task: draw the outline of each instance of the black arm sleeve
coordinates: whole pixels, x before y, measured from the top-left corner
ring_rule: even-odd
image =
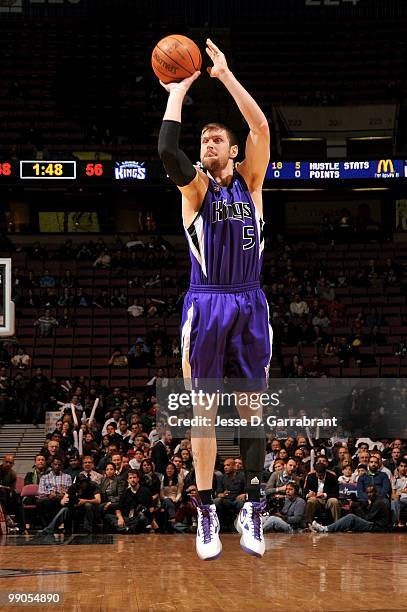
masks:
[[[188,185],[195,177],[197,172],[192,163],[185,154],[179,147],[179,141],[181,126],[180,122],[165,119],[162,123],[159,135],[158,148],[158,152],[168,175],[175,184],[180,187]]]

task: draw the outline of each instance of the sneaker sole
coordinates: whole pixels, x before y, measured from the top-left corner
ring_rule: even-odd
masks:
[[[212,561],[218,559],[222,553],[223,548],[221,544],[221,546],[220,550],[216,555],[209,557],[202,557],[197,551],[197,555],[199,559],[206,561]]]
[[[242,549],[247,553],[252,556],[259,558],[262,558],[264,554],[265,553],[260,553],[253,551],[253,550],[246,547],[242,544],[240,544]]]

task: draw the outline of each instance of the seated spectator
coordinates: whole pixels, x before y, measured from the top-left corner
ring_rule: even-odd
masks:
[[[119,448],[121,448],[123,444],[123,440],[121,436],[117,433],[117,426],[115,422],[110,422],[106,427],[106,435],[108,435],[110,444],[114,444]]]
[[[98,472],[103,472],[108,462],[112,462],[112,457],[114,453],[119,452],[119,446],[115,443],[110,443],[110,437],[106,435],[103,440],[103,447],[101,453],[101,457],[98,463],[96,468]],[[106,444],[107,441],[107,446]]]
[[[56,290],[53,288],[46,288],[44,293],[42,295],[40,301],[40,305],[45,308],[51,308],[57,306],[57,297]]]
[[[97,268],[106,269],[110,269],[111,267],[111,257],[107,248],[104,248],[100,253],[96,260],[94,261],[93,266]]]
[[[82,287],[78,287],[74,301],[74,305],[80,307],[89,307],[91,304],[91,300],[90,296],[86,294]]]
[[[46,309],[43,315],[34,322],[34,326],[38,328],[38,333],[40,337],[51,337],[54,329],[59,325],[57,320],[51,314],[50,310]]]
[[[219,519],[223,527],[228,527],[230,523],[235,517],[244,505],[246,499],[245,486],[245,478],[243,472],[236,472],[234,460],[232,458],[224,460],[224,475],[218,480],[216,494],[214,501]]]
[[[358,478],[357,487],[357,496],[359,500],[365,501],[368,499],[367,492],[367,487],[370,485],[374,485],[378,497],[388,499],[390,494],[390,482],[387,474],[381,471],[380,470],[378,457],[372,455],[369,459],[367,473]]]
[[[183,482],[185,478],[189,471],[183,467],[182,466],[182,459],[181,454],[174,454],[171,459],[171,461],[175,466],[177,470],[177,472]],[[235,462],[235,466],[237,472],[238,470],[236,466],[236,459]]]
[[[9,515],[14,513],[20,534],[27,534],[26,530],[24,512],[20,495],[16,492],[17,476],[16,472],[13,470],[14,462],[14,455],[10,454],[6,454],[3,459],[3,461],[0,465],[0,503],[3,507],[6,514],[6,521],[10,527],[14,527],[14,524]]]
[[[338,478],[338,483],[341,484],[355,484],[356,481],[354,480],[352,471],[352,467],[350,464],[346,465],[342,468],[342,473]]]
[[[145,531],[148,525],[150,525],[153,517],[154,508],[152,500],[151,494],[148,488],[140,484],[140,476],[138,470],[130,470],[128,476],[128,487],[120,497],[118,507],[115,511],[115,515],[106,515],[106,522],[117,531],[121,533],[139,533]]]
[[[110,307],[115,307],[126,306],[127,302],[127,298],[122,290],[115,288],[113,291],[113,293],[110,298]]]
[[[42,531],[43,534],[52,534],[61,523],[64,523],[64,527],[65,533],[71,533],[73,529],[73,522],[77,521],[84,525],[80,528],[82,533],[89,534],[93,533],[93,526],[94,520],[97,514],[97,509],[101,502],[101,495],[98,487],[87,475],[79,474],[74,483],[69,488],[59,503],[62,507],[55,517]]]
[[[110,297],[107,291],[103,290],[105,291],[99,290],[93,298],[92,305],[97,307],[101,309],[110,307]]]
[[[175,523],[175,516],[177,507],[180,501],[183,488],[183,482],[174,464],[170,462],[167,464],[161,486],[160,494],[161,506],[167,511],[169,522],[173,524]]]
[[[266,446],[266,453],[264,463],[264,468],[265,470],[269,469],[271,472],[274,468],[274,461],[276,460],[278,453],[281,449],[281,442],[277,438],[273,438]]]
[[[330,319],[330,326],[333,328],[339,327],[343,327],[345,325],[345,321],[343,317],[339,314],[339,311],[335,310],[335,312],[334,310]]]
[[[356,468],[352,474],[352,478],[355,483],[357,483],[360,476],[361,476],[367,473],[367,468],[368,470],[367,462],[366,464],[362,463],[359,463]]]
[[[147,368],[149,364],[150,359],[147,353],[143,351],[142,344],[138,342],[135,345],[134,351],[131,355],[129,352],[129,363],[130,367],[135,368]]]
[[[104,514],[114,514],[118,507],[119,501],[127,486],[127,481],[116,474],[116,467],[112,462],[107,462],[105,469],[105,475],[100,484],[100,489],[102,501],[102,506]]]
[[[40,288],[52,288],[56,286],[56,282],[54,277],[49,274],[49,270],[45,269],[42,277],[40,277],[39,284]]]
[[[139,304],[139,298],[135,297],[131,306],[129,306],[127,310],[129,314],[130,315],[136,318],[141,317],[144,313],[144,308],[143,306]]]
[[[40,478],[48,471],[46,463],[46,459],[44,455],[38,453],[35,457],[33,468],[32,470],[26,473],[24,480],[24,485],[39,484]]]
[[[42,247],[39,241],[36,241],[32,246],[27,248],[27,252],[28,258],[32,261],[37,261],[49,259],[49,257],[48,253],[44,247]]]
[[[108,396],[108,397],[105,403],[109,410],[111,415],[105,422],[102,429],[102,436],[105,436],[107,433],[107,426],[111,423],[115,423],[117,429],[121,416],[121,411],[119,407],[122,403],[123,399],[120,393],[120,388],[115,387],[112,395]]]
[[[338,477],[341,475],[344,464],[347,465],[351,464],[351,457],[347,447],[345,446],[341,446],[336,451],[334,450],[336,460],[334,460],[334,464],[332,467],[332,469]]]
[[[313,378],[318,378],[324,375],[325,374],[325,370],[323,366],[321,361],[317,355],[313,355],[311,363],[310,362],[306,367],[306,373],[308,377]]]
[[[334,533],[340,531],[371,532],[385,532],[389,530],[389,515],[388,506],[383,498],[378,496],[375,485],[369,485],[366,490],[367,500],[361,503],[351,500],[350,505],[350,509],[354,511],[337,520],[328,526],[324,526],[313,520],[311,528],[314,532],[329,533]]]
[[[315,466],[315,473],[309,473],[306,479],[304,487],[304,491],[306,499],[306,523],[309,528],[317,514],[321,515],[324,510],[330,510],[334,521],[339,520],[341,513],[341,509],[339,501],[339,487],[336,475],[331,472],[327,471],[326,465],[318,462]]]
[[[186,489],[181,498],[181,501],[176,513],[174,528],[177,531],[186,532],[184,531],[196,533],[197,525],[197,511],[196,504],[192,501],[193,499],[197,500],[198,496],[198,490],[196,484],[191,484]]]
[[[353,467],[355,468],[360,464],[368,464],[370,456],[369,448],[368,444],[362,442],[358,444],[358,449],[357,451],[352,458],[353,463]]]
[[[131,425],[130,436],[128,443],[131,449],[135,450],[133,451],[139,450],[145,455],[147,454],[148,446],[148,441],[144,436],[139,433],[139,423],[134,423]]]
[[[393,475],[395,471],[398,468],[399,462],[401,458],[401,451],[400,447],[394,447],[391,451],[391,457],[384,462],[384,467],[385,467],[390,470],[390,471]]]
[[[74,304],[75,298],[70,288],[64,288],[63,290],[63,294],[59,297],[58,302],[58,306],[68,307],[72,307]]]
[[[371,330],[369,334],[366,337],[366,341],[369,346],[382,346],[386,344],[386,338],[384,334],[380,332],[378,325],[374,325]]]
[[[298,293],[294,295],[294,299],[293,300],[290,304],[290,311],[292,315],[295,315],[301,317],[309,312],[309,308],[307,303],[306,301],[301,299],[300,294],[299,295]]]
[[[175,337],[172,341],[170,351],[170,355],[174,357],[180,357],[180,347],[179,340],[176,338]]]
[[[155,388],[155,389],[159,388],[160,389],[168,387],[169,382],[169,378],[166,376],[164,376],[164,369],[162,368],[158,368],[156,372],[156,375],[151,378],[147,383],[146,386],[156,387]]]
[[[128,426],[126,418],[122,417],[119,420],[119,427],[117,431],[118,435],[120,435],[125,443],[127,446],[131,437],[131,432],[128,428]]]
[[[52,462],[55,458],[59,458],[63,464],[64,456],[62,451],[60,448],[60,443],[56,440],[52,439],[47,441],[43,448],[41,449],[40,454],[44,455],[46,459],[47,467],[51,467]]]
[[[89,261],[93,256],[92,250],[90,249],[86,243],[82,243],[76,255],[77,260],[82,261]]]
[[[144,452],[140,449],[136,449],[133,453],[133,457],[130,461],[129,464],[131,469],[140,469],[142,463],[145,458]]]
[[[99,455],[99,447],[95,439],[95,435],[91,432],[87,431],[84,436],[83,440],[82,449],[83,455],[88,455],[93,457],[95,462],[96,462]]]
[[[95,484],[99,485],[102,479],[102,475],[94,470],[94,462],[93,457],[89,456],[84,456],[82,460],[82,467],[83,469],[81,473],[82,474],[89,477]]]
[[[116,347],[113,352],[108,362],[109,366],[118,368],[127,367],[128,365],[128,360],[127,356],[123,354],[121,349],[120,347]]]
[[[285,487],[285,502],[280,512],[273,512],[273,514],[264,520],[263,526],[264,532],[271,531],[291,533],[305,528],[305,517],[306,501],[299,496],[299,486],[297,482],[293,481],[289,481]]]
[[[62,422],[62,427],[60,445],[61,449],[65,452],[70,448],[73,446],[74,441],[71,424],[67,421]]]
[[[71,239],[67,239],[60,247],[57,255],[57,259],[64,260],[69,260],[74,258],[75,256],[76,250],[73,245],[73,243]]]
[[[322,328],[327,328],[330,324],[330,320],[326,313],[324,308],[320,308],[317,314],[312,319],[312,325],[314,326],[318,326]]]
[[[182,466],[187,472],[191,470],[193,466],[193,460],[191,451],[187,448],[180,449],[180,453],[182,461]]]
[[[24,348],[20,346],[17,350],[17,353],[12,357],[11,362],[14,367],[17,367],[21,369],[30,368],[31,366],[31,357],[29,356]]]
[[[74,483],[76,478],[80,473],[82,469],[79,455],[76,450],[68,455],[68,467],[64,471],[64,473],[69,475]]]
[[[145,311],[146,317],[151,318],[158,317],[158,314],[157,301],[152,299],[147,299],[146,302]]]
[[[392,485],[392,492],[391,507],[393,524],[397,527],[404,527],[405,523],[401,522],[400,518],[402,509],[407,509],[407,457],[400,460],[398,468],[398,475],[393,478]]]
[[[291,363],[286,367],[286,373],[287,377],[291,378],[296,377],[296,376],[298,372],[298,365],[302,365],[302,361],[299,355],[298,354],[294,355],[293,355],[291,359]]]
[[[392,471],[383,465],[382,456],[381,451],[375,449],[371,452],[371,456],[373,456],[377,457],[379,464],[379,471],[384,472],[387,476],[390,482],[393,478],[393,474]]]
[[[153,503],[156,507],[158,505],[160,498],[161,484],[161,480],[158,474],[154,470],[154,466],[153,462],[149,459],[142,459],[140,468],[141,480],[141,484],[149,488],[152,497]]]
[[[316,293],[319,298],[328,302],[332,302],[335,298],[335,292],[334,288],[330,285],[329,281],[322,276],[316,286]]]
[[[60,282],[61,287],[65,289],[66,288],[71,289],[75,287],[76,285],[76,280],[73,276],[71,270],[67,269],[64,274]]]
[[[273,500],[273,504],[278,504],[285,498],[286,492],[286,487],[289,482],[296,481],[297,462],[293,459],[289,459],[286,464],[282,459],[275,459],[273,467],[274,470],[267,482],[265,492],[268,499]]]
[[[129,463],[124,461],[123,455],[119,452],[114,452],[112,455],[112,459],[111,463],[115,466],[115,475],[127,482],[128,470]]]
[[[58,319],[60,328],[69,329],[75,327],[75,321],[71,315],[69,309],[65,308],[64,307],[62,316]]]
[[[367,326],[371,328],[376,325],[379,326],[383,324],[383,317],[378,311],[377,307],[371,307],[367,312],[366,319],[365,321]]]
[[[37,505],[43,524],[46,525],[51,521],[60,509],[61,501],[68,489],[72,485],[72,480],[70,476],[62,472],[63,463],[58,457],[54,457],[51,464],[51,470],[40,478]]]

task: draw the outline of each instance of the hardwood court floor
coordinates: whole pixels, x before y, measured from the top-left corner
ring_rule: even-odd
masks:
[[[3,596],[8,591],[27,592],[63,592],[64,602],[62,607],[40,605],[39,610],[147,612],[160,611],[166,612],[259,611],[291,610],[312,611],[407,610],[407,533],[395,534],[331,534],[267,535],[267,553],[262,559],[250,557],[240,549],[238,535],[226,534],[222,536],[223,554],[218,560],[211,562],[199,561],[194,552],[194,535],[95,536],[90,540],[83,536],[75,536],[64,542],[60,539],[43,541],[26,537],[2,539],[0,549],[0,592]],[[0,610],[15,610],[19,609],[2,604]]]

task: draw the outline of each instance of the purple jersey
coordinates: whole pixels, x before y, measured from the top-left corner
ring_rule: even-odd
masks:
[[[263,221],[257,212],[250,193],[242,176],[235,170],[229,187],[221,187],[210,177],[208,189],[199,212],[186,232],[189,244],[192,268],[190,281],[192,285],[210,285],[229,286],[244,285],[259,281],[264,244],[263,233]]]

